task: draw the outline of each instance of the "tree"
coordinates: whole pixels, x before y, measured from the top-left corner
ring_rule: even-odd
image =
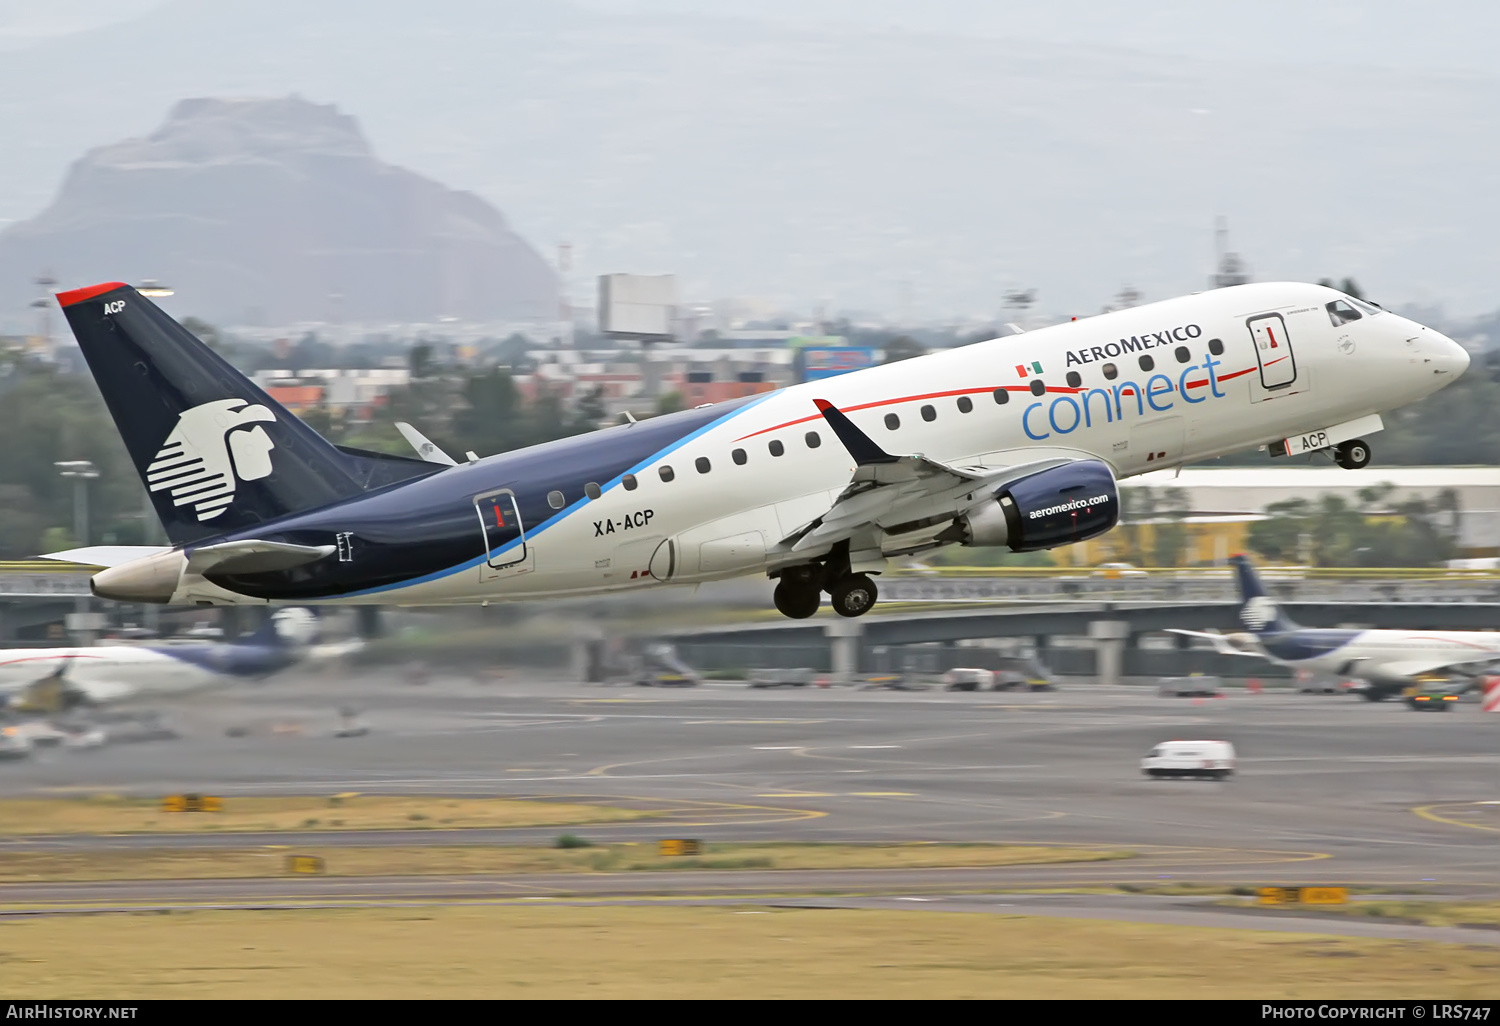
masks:
[[[1325,287],[1334,288],[1356,299],[1364,300],[1365,297],[1353,279],[1346,277],[1338,286],[1331,278],[1320,279],[1318,284]]]
[[[1154,565],[1164,567],[1174,567],[1180,564],[1187,545],[1187,530],[1182,520],[1190,508],[1187,491],[1179,488],[1165,488],[1157,502],[1160,513],[1155,526],[1153,551]]]
[[[662,415],[676,412],[685,409],[685,401],[683,396],[680,392],[674,391],[662,395],[657,401],[657,414]]]
[[[902,335],[888,341],[884,346],[885,356],[883,364],[889,364],[925,355],[926,350],[917,342],[909,336]]]
[[[415,379],[423,379],[431,376],[433,369],[432,361],[433,351],[432,346],[425,342],[418,342],[411,347],[408,356],[408,361],[411,377]]]

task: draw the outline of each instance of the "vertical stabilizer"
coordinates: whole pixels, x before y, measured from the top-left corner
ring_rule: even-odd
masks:
[[[57,297],[171,542],[178,545],[244,529],[275,518],[351,498],[368,489],[439,468],[421,461],[341,451],[289,413],[225,360],[128,285],[116,282],[60,293]]]
[[[1239,614],[1240,621],[1251,631],[1256,634],[1285,632],[1297,629],[1297,625],[1284,615],[1275,601],[1266,592],[1258,576],[1245,555],[1234,555],[1230,561],[1236,572],[1242,605]]]

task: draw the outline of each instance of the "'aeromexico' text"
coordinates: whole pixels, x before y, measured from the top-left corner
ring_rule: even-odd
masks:
[[[1121,356],[1126,353],[1136,352],[1187,341],[1201,336],[1203,330],[1196,323],[1171,329],[1123,339],[1115,343],[1067,352],[1067,366],[1083,365]]]
[[[1089,499],[1074,500],[1061,504],[1032,511],[1028,513],[1029,518],[1035,519],[1063,512],[1067,512],[1079,509],[1107,503],[1111,497],[1107,495],[1099,495]]]

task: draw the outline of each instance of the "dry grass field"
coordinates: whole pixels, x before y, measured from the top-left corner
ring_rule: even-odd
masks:
[[[326,875],[347,877],[458,874],[641,872],[657,870],[707,870],[945,868],[1021,865],[1095,861],[1128,857],[1129,852],[1087,848],[942,844],[846,845],[793,844],[712,844],[698,857],[662,857],[654,843],[561,848],[516,846],[346,847],[266,847],[240,850],[154,849],[71,852],[0,852],[0,883],[107,880],[222,879],[285,875],[287,855],[320,855]]]
[[[1484,947],[983,914],[798,909],[743,907],[419,907],[338,911],[316,910],[69,916],[0,921],[0,975],[9,998],[338,998],[393,999],[470,998],[1219,998],[1280,999],[1391,998],[1495,999],[1500,996],[1500,949]]]
[[[330,796],[224,798],[222,812],[167,812],[159,800],[104,795],[62,799],[0,799],[0,833],[12,835],[226,832],[491,828],[577,825],[644,818],[652,813],[590,804],[574,804],[498,798],[442,798],[350,794]]]

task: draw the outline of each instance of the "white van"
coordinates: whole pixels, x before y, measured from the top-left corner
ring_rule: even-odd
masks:
[[[954,668],[944,674],[943,681],[947,691],[974,691],[993,690],[995,686],[995,675],[993,671],[982,668]]]
[[[1223,741],[1201,740],[1174,740],[1161,743],[1141,761],[1142,772],[1151,777],[1177,776],[1222,779],[1231,775],[1235,766],[1235,750],[1231,743]]]

